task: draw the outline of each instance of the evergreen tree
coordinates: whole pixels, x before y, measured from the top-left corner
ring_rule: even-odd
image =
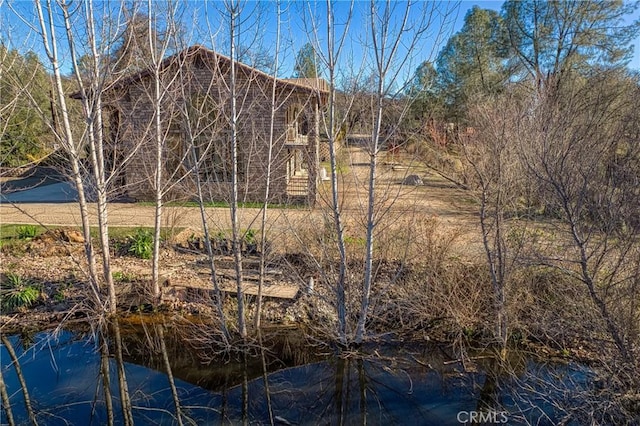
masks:
[[[442,116],[443,104],[442,96],[439,91],[438,82],[438,74],[432,62],[426,61],[417,67],[407,93],[407,95],[411,101],[411,117],[419,122],[427,118],[434,118]]]
[[[545,87],[549,81],[553,81],[556,87],[575,73],[586,75],[595,67],[614,68],[626,65],[631,57],[632,49],[630,42],[637,37],[640,29],[640,19],[629,25],[624,25],[624,18],[638,9],[638,2],[631,3],[620,0],[573,0],[559,1],[525,0],[509,0],[503,6],[502,15],[505,21],[513,62],[518,68],[518,75],[533,80],[538,88]]]
[[[294,69],[294,77],[299,78],[318,78],[318,73],[315,50],[311,43],[306,43],[297,53]]]
[[[149,17],[139,12],[130,12],[131,16],[124,30],[118,39],[115,49],[112,54],[112,69],[114,73],[122,73],[127,74],[147,69],[152,61],[153,54],[159,54],[159,49],[162,44],[162,35],[156,29],[149,25]],[[152,50],[150,41],[152,41],[156,51]]]
[[[451,37],[437,58],[438,83],[438,89],[448,108],[452,119],[464,117],[467,102],[472,97],[478,94],[489,94],[500,90],[503,84],[508,77],[508,73],[504,65],[507,53],[506,40],[503,21],[497,12],[484,9],[475,6],[467,13],[462,29]]]
[[[48,75],[37,55],[31,51],[23,55],[14,49],[10,50],[0,43],[0,162],[3,166],[14,167],[38,161],[52,148],[53,137],[48,126],[48,121],[51,116],[51,109],[49,93],[47,89],[48,81]]]

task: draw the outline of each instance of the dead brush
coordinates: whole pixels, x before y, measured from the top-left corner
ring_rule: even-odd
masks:
[[[415,211],[412,215],[391,218],[392,225],[382,227],[377,240],[381,259],[376,274],[375,308],[372,322],[376,322],[376,329],[408,334],[427,336],[437,329],[457,330],[457,334],[469,336],[480,333],[485,329],[490,301],[490,289],[487,275],[481,262],[463,259],[457,251],[457,245],[464,234],[460,230],[443,227],[440,219]]]
[[[174,238],[181,230],[183,226],[183,223],[189,214],[189,210],[185,208],[177,207],[165,207],[165,211],[162,217],[163,222],[164,234],[164,240],[171,242],[174,242]]]

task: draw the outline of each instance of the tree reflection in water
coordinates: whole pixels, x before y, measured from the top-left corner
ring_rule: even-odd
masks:
[[[270,336],[258,335],[254,351],[204,364],[180,337],[180,332],[173,327],[161,324],[137,326],[110,321],[89,330],[36,333],[32,347],[21,346],[19,336],[4,336],[0,355],[2,360],[0,391],[3,401],[2,424],[69,424],[73,425],[132,424],[336,424],[456,424],[458,412],[510,410],[510,423],[526,423],[541,417],[550,422],[558,418],[541,403],[534,405],[537,390],[530,378],[570,377],[573,387],[587,381],[582,371],[575,372],[568,366],[546,366],[521,358],[508,367],[490,360],[478,364],[479,373],[462,373],[460,364],[448,363],[441,353],[405,356],[398,351],[389,351],[388,358],[377,355],[364,358],[351,353],[341,357],[313,357],[314,348],[299,347],[302,354],[289,353],[285,363],[283,352],[272,349],[289,346]],[[519,391],[529,386],[527,416],[512,411],[518,406],[508,389],[517,383]],[[538,406],[537,415],[531,409]]]

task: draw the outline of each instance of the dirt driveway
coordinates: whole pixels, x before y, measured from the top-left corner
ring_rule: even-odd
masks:
[[[382,215],[393,212],[395,217],[417,212],[424,217],[437,217],[442,226],[462,229],[464,234],[468,234],[465,239],[476,240],[477,228],[473,205],[469,200],[469,195],[441,177],[431,172],[419,164],[412,164],[405,159],[383,158],[380,163],[377,193],[379,201],[377,211]],[[341,172],[339,178],[342,204],[346,222],[357,226],[362,224],[366,213],[367,198],[366,185],[368,181],[368,155],[360,148],[349,148],[341,153]],[[0,223],[24,223],[57,226],[81,226],[80,215],[77,203],[4,203],[0,203]],[[323,182],[320,189],[320,201],[314,209],[269,209],[269,230],[273,233],[287,233],[287,230],[322,226],[329,213],[327,206],[330,198],[330,182]],[[112,203],[109,207],[109,226],[154,226],[154,207],[131,203]],[[196,207],[185,207],[171,206],[164,209],[163,225],[167,227],[188,227],[199,229],[201,225],[200,210]],[[214,231],[230,229],[230,214],[227,208],[207,208],[208,220]],[[239,212],[242,229],[258,228],[260,208],[243,208]],[[425,185],[415,186],[401,185],[408,174],[418,174],[422,179]],[[90,205],[91,224],[97,224],[96,205]]]

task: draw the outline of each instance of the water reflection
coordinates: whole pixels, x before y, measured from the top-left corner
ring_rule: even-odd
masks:
[[[203,364],[172,329],[156,324],[132,328],[113,321],[82,332],[39,333],[34,335],[32,344],[24,345],[19,336],[4,336],[0,356],[2,364],[0,387],[3,403],[1,422],[11,424],[82,425],[125,424],[296,424],[374,425],[401,424],[458,424],[461,412],[507,412],[509,423],[553,424],[563,416],[548,402],[549,394],[540,399],[540,383],[570,377],[573,386],[585,385],[587,377],[583,371],[569,366],[545,366],[522,358],[513,363],[516,367],[503,372],[490,358],[478,363],[479,373],[461,373],[460,365],[445,362],[442,353],[404,354],[396,351],[368,359],[356,357],[332,357],[300,365],[283,361],[280,354],[267,351],[260,335],[255,357],[241,356],[236,360]],[[523,409],[522,401],[529,404]]]

